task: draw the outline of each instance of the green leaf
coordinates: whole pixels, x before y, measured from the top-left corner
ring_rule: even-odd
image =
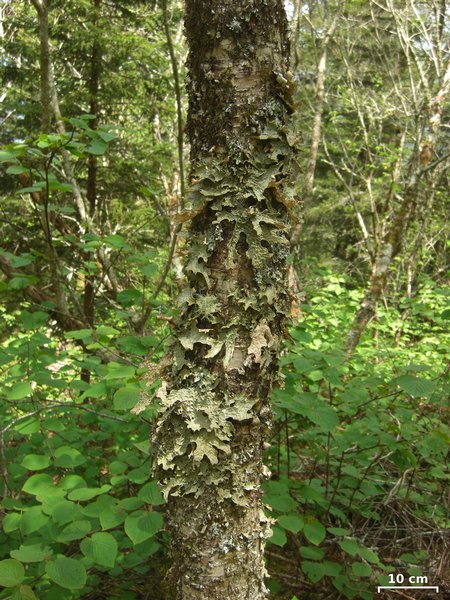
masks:
[[[79,520],[68,524],[56,537],[56,541],[66,543],[83,538],[91,531],[91,525],[90,521],[86,520]]]
[[[114,362],[110,362],[107,366],[107,373],[105,377],[106,380],[119,379],[128,379],[135,376],[135,369],[134,367]]]
[[[281,528],[276,526],[272,526],[272,535],[269,539],[268,541],[272,543],[281,547],[285,545],[287,543],[287,539],[285,530]]]
[[[142,487],[138,494],[138,498],[142,500],[146,503],[156,506],[164,504],[165,502],[164,498],[159,490],[158,485],[156,481],[151,481],[153,482],[148,483]]]
[[[150,277],[159,272],[157,271],[159,270],[157,265],[152,263],[150,264],[142,265],[138,266],[139,271],[144,275],[148,277]]]
[[[350,530],[349,529],[341,528],[329,527],[331,528],[327,528],[328,532],[329,532],[334,535],[339,536],[347,536],[350,534]]]
[[[28,171],[27,170],[25,167],[24,167],[20,165],[15,165],[8,167],[7,170],[6,169],[7,174],[17,175],[18,174],[22,174]]]
[[[324,526],[316,519],[312,519],[304,524],[303,532],[306,538],[313,544],[317,546],[325,539],[326,534],[326,530]]]
[[[108,469],[110,474],[113,475],[118,475],[123,473],[128,469],[128,465],[126,463],[119,461],[114,461],[109,464]]]
[[[21,545],[18,550],[12,550],[10,553],[11,557],[22,562],[28,563],[35,562],[41,562],[52,553],[49,547],[44,547],[40,544],[33,544],[31,545]]]
[[[97,138],[97,139],[92,140],[91,145],[85,150],[89,153],[99,156],[104,154],[108,148],[108,143],[101,139]]]
[[[16,589],[12,597],[11,596],[11,600],[37,600],[37,598],[34,593],[31,587],[27,585],[21,585],[20,587]]]
[[[117,299],[120,304],[126,307],[142,303],[142,292],[134,288],[129,288],[118,293],[117,295]]]
[[[419,558],[416,554],[410,553],[404,553],[399,557],[402,561],[414,564],[419,564],[421,561],[420,556]]]
[[[312,546],[301,546],[299,550],[299,552],[302,557],[314,560],[321,560],[324,556],[325,555],[324,551],[320,548]]]
[[[322,401],[309,406],[309,408],[305,408],[305,416],[311,420],[314,423],[319,426],[322,431],[326,432],[330,432],[336,429],[336,428],[339,423],[339,418],[334,408]]]
[[[98,398],[105,397],[107,393],[107,388],[104,382],[97,382],[97,383],[90,385],[83,393],[80,397],[80,401],[86,398]]]
[[[100,127],[97,131],[98,136],[103,140],[108,143],[117,138],[117,134],[113,132],[104,130],[101,130]]]
[[[92,341],[92,330],[90,329],[78,329],[80,330],[75,330],[66,332],[65,336],[69,339],[79,339],[85,341],[85,342]]]
[[[119,330],[109,326],[98,326],[96,330],[97,335],[101,336],[105,336],[109,337],[110,336],[114,336],[120,333]]]
[[[431,396],[435,390],[436,386],[435,382],[428,379],[421,378],[410,375],[403,375],[393,380],[394,382],[405,392],[415,398]]]
[[[94,562],[103,566],[112,568],[114,566],[118,550],[118,544],[115,538],[111,534],[104,532],[100,532],[92,535],[92,537],[86,539],[81,542],[80,548],[84,555],[94,561]]]
[[[372,571],[372,570],[371,566],[365,563],[359,562],[353,562],[352,565],[352,571],[356,576],[361,577],[367,577],[371,575]]]
[[[141,452],[147,456],[149,456],[150,452],[150,444],[148,440],[144,440],[146,441],[138,442],[134,443],[133,446],[134,446]]]
[[[10,533],[17,530],[19,528],[21,520],[21,514],[15,512],[11,512],[4,517],[2,523],[3,529],[5,533]]]
[[[114,404],[114,408],[118,410],[128,410],[132,408],[136,405],[139,400],[140,394],[140,388],[132,385],[128,385],[116,391],[113,402]]]
[[[322,568],[325,575],[330,577],[334,577],[338,575],[342,570],[342,565],[338,563],[330,561],[323,561],[322,564]]]
[[[15,290],[21,290],[25,289],[29,286],[38,282],[38,278],[30,275],[18,275],[11,278],[8,283],[8,289]]]
[[[12,152],[10,152],[6,150],[0,150],[0,163],[14,161],[16,158],[16,154]]]
[[[7,587],[7,588],[12,587],[19,585],[23,580],[25,576],[25,571],[23,565],[18,561],[14,559],[6,559],[1,561],[0,562],[0,586]]]
[[[122,510],[111,508],[113,507],[106,507],[101,513],[99,518],[101,526],[103,530],[114,528],[123,523],[125,519],[125,514]]]
[[[44,324],[48,319],[48,313],[41,311],[35,311],[31,313],[28,311],[22,311],[20,317],[22,321],[26,324],[27,317],[30,321],[31,326],[36,326],[40,324]],[[35,258],[32,254],[28,253],[23,253],[19,255],[11,255],[10,260],[11,263],[14,268],[18,268],[29,265],[35,262]]]
[[[309,392],[303,392],[296,395],[293,395],[286,390],[279,390],[275,397],[276,404],[293,412],[304,416],[320,427],[323,431],[328,432],[334,430],[337,426],[339,422],[338,416],[334,408],[328,404],[316,394]]]
[[[360,477],[360,470],[358,470],[355,466],[351,465],[346,465],[342,468],[342,472],[353,477],[358,478]]]
[[[21,421],[16,424],[13,429],[22,435],[29,435],[38,432],[40,428],[40,421],[37,417],[31,416],[32,417],[25,418]]]
[[[29,534],[39,530],[47,524],[49,520],[49,517],[43,513],[41,506],[33,506],[33,507],[26,509],[23,514],[21,519],[20,528],[21,531],[24,536],[28,536]]]
[[[380,563],[380,560],[376,552],[368,548],[363,547],[359,547],[358,549],[358,553],[360,557],[367,561],[371,563],[376,564]]]
[[[86,583],[87,575],[84,565],[79,561],[75,559],[64,557],[60,557],[53,561],[48,562],[45,567],[46,572],[51,581],[64,588],[69,589],[78,589],[83,588]]]
[[[136,336],[122,336],[117,340],[117,344],[124,352],[137,354],[142,356],[148,353],[148,347],[144,342],[143,338]]]
[[[446,308],[448,309],[443,310],[440,316],[441,316],[441,318],[446,320],[450,320],[450,308]]]
[[[308,561],[303,561],[301,564],[304,572],[313,583],[317,582],[325,576],[334,577],[338,575],[342,569],[342,565],[331,561],[326,561],[317,563]]]
[[[64,525],[72,521],[76,520],[80,513],[80,506],[74,503],[67,500],[62,500],[53,506],[51,512],[51,516],[54,522],[60,525]]]
[[[42,493],[50,492],[54,487],[52,479],[50,475],[42,473],[33,475],[26,481],[22,488],[23,491],[31,495],[38,495]]]
[[[274,509],[282,513],[286,513],[297,509],[297,502],[288,494],[283,495],[265,495],[262,501]]]
[[[304,373],[309,371],[313,369],[315,365],[314,364],[313,362],[305,358],[301,357],[296,359],[293,362],[295,369],[298,373]]]
[[[148,512],[140,510],[132,513],[125,519],[125,532],[134,544],[138,544],[155,535],[162,527],[163,523],[163,519],[160,513],[156,512]]]
[[[318,370],[314,370],[308,374],[308,378],[314,382],[315,382],[319,381],[323,379],[323,375],[322,371]]]
[[[107,508],[115,506],[116,502],[114,498],[108,495],[100,495],[95,501],[88,504],[82,508],[82,514],[90,518],[98,518],[103,511]]]
[[[78,488],[72,491],[68,496],[69,500],[78,501],[86,501],[91,499],[99,495],[106,493],[111,489],[111,485],[104,484],[99,488],[89,488],[85,487],[83,488]]]
[[[128,511],[136,510],[137,509],[142,507],[144,503],[142,499],[140,499],[137,497],[128,497],[130,498],[125,498],[119,501],[118,506],[117,504],[118,509],[122,509]]]
[[[6,400],[19,400],[31,395],[33,391],[30,382],[22,382],[14,385],[11,389],[7,391],[6,396]]]
[[[28,470],[34,471],[41,470],[47,468],[50,464],[50,457],[45,455],[29,454],[23,458],[21,465]]]
[[[352,555],[350,556],[354,556],[358,553],[359,547],[359,546],[356,541],[349,539],[345,539],[338,542],[338,543],[342,550],[348,554]]]
[[[320,563],[316,563],[308,561],[302,561],[301,563],[302,569],[305,574],[313,583],[316,583],[322,579],[325,574],[323,571],[322,564]]]
[[[75,448],[68,446],[61,446],[55,450],[55,466],[65,468],[74,468],[81,465],[85,463],[87,459]]]
[[[277,520],[280,526],[290,531],[295,534],[302,530],[304,526],[304,521],[302,517],[297,514],[293,513],[288,515],[281,515]]]
[[[128,245],[124,237],[120,235],[116,234],[112,234],[110,235],[109,235],[104,238],[104,242],[109,246],[115,249],[119,249],[123,248],[128,247]]]

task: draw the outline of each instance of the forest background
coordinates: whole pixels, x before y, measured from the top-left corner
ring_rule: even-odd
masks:
[[[184,214],[189,210],[188,153],[183,132],[186,110],[182,3],[92,0],[4,0],[0,5],[1,60],[0,283],[0,444],[2,515],[0,543],[0,598],[26,599],[95,598],[163,598],[162,579],[168,562],[163,499],[151,474],[157,381],[153,375],[169,341],[183,279]],[[374,598],[377,587],[399,579],[441,586],[437,599],[449,592],[448,569],[448,359],[450,310],[448,306],[449,22],[445,0],[311,0],[286,4],[291,27],[292,83],[295,107],[299,210],[293,210],[291,278],[292,325],[282,358],[284,387],[273,393],[274,427],[265,462],[273,474],[264,487],[264,501],[274,524],[267,549],[268,585],[274,598]],[[414,598],[431,597],[419,591]]]

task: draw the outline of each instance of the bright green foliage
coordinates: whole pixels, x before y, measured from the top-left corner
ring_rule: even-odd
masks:
[[[397,308],[381,309],[376,329],[384,335],[378,342],[372,338],[375,326],[368,330],[352,362],[346,363],[341,352],[342,332],[350,321],[359,296],[344,277],[320,271],[321,287],[304,306],[302,322],[291,331],[292,340],[283,357],[284,387],[273,394],[276,436],[266,458],[274,476],[264,485],[267,509],[277,519],[270,542],[280,551],[292,552],[305,578],[319,589],[337,589],[347,598],[370,598],[375,586],[390,569],[384,561],[391,557],[397,534],[407,536],[413,522],[414,531],[441,529],[446,526],[445,507],[438,501],[450,477],[444,465],[450,433],[441,416],[448,387],[442,372],[448,344],[445,291],[424,278],[419,294],[408,302],[416,320],[403,322]],[[7,318],[17,333],[3,341],[0,353],[4,372],[2,386],[8,484],[0,543],[4,582],[24,599],[69,593],[78,598],[97,584],[97,573],[119,582],[124,595],[134,577],[151,574],[156,555],[161,557],[163,499],[155,481],[149,480],[152,451],[147,435],[155,410],[151,402],[138,417],[129,412],[146,388],[139,366],[141,347],[129,339],[147,342],[146,337],[125,336],[120,311],[111,325],[71,331],[63,348],[48,332],[49,316],[25,306]],[[399,559],[426,572],[433,557],[411,536],[410,546],[398,545]],[[113,351],[112,361],[103,362],[88,348],[84,351],[76,345],[78,339]],[[25,383],[31,395],[6,401],[8,391]],[[90,384],[79,379],[80,367],[87,365],[92,371]],[[413,521],[404,521],[392,508],[403,506]],[[398,346],[393,340],[400,323],[404,329]],[[380,544],[378,533],[389,530],[389,541]],[[126,354],[120,341],[126,338],[131,353]],[[370,524],[364,535],[360,523]],[[159,343],[152,338],[150,348]]]
[[[300,325],[291,331],[292,340],[284,356],[284,387],[273,394],[279,441],[268,453],[268,462],[277,479],[265,483],[265,500],[277,522],[277,529],[285,530],[286,537],[277,530],[270,542],[286,549],[291,557],[297,552],[302,571],[318,592],[329,590],[331,585],[346,598],[375,598],[374,589],[391,569],[390,562],[394,556],[408,565],[421,564],[420,573],[429,573],[430,563],[444,551],[441,546],[428,549],[423,539],[429,531],[438,531],[447,526],[446,508],[441,499],[450,477],[445,464],[450,438],[450,431],[443,417],[449,387],[445,372],[445,358],[450,342],[447,325],[442,315],[448,297],[446,291],[433,286],[429,280],[423,281],[421,290],[411,302],[411,308],[427,305],[426,313],[417,311],[415,324],[408,320],[398,344],[394,339],[400,320],[396,309],[380,310],[378,324],[370,328],[351,362],[345,362],[341,348],[343,340],[341,332],[346,330],[359,295],[352,290],[345,279],[322,271],[323,287],[302,307],[303,315]],[[375,329],[384,333],[379,342],[372,337]]]
[[[114,566],[116,557],[118,552],[118,544],[115,538],[110,533],[104,532],[94,533],[91,538],[85,538],[80,545],[80,549],[86,557],[92,560],[92,562],[103,566],[111,568]]]
[[[129,412],[146,388],[138,367],[139,356],[128,354],[125,362],[112,361],[104,364],[93,355],[72,345],[80,332],[73,331],[64,350],[58,349],[58,342],[47,336],[47,320],[32,321],[33,313],[24,309],[12,317],[21,329],[19,335],[4,342],[0,351],[4,372],[1,392],[4,399],[10,390],[26,383],[31,396],[2,402],[2,419],[8,475],[7,487],[2,486],[6,511],[0,535],[0,584],[21,598],[33,598],[30,584],[40,599],[70,593],[78,598],[94,584],[99,570],[121,580],[123,594],[136,574],[142,575],[151,569],[147,559],[161,548],[163,517],[156,509],[165,503],[155,482],[150,480],[150,451],[148,429],[154,414],[152,407],[148,407],[137,417]],[[115,340],[120,338],[120,330],[102,328],[88,332],[92,338],[103,339],[103,346],[114,348]],[[95,377],[87,384],[76,376],[82,364],[89,364]]]
[[[74,559],[65,557],[58,557],[56,560],[47,562],[45,569],[49,579],[63,588],[68,589],[78,589],[83,588],[86,582],[86,571],[82,563]]]
[[[19,585],[23,581],[25,574],[24,568],[21,563],[14,559],[8,559],[0,561],[0,585],[6,587],[13,587]]]

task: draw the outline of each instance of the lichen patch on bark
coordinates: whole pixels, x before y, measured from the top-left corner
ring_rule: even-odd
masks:
[[[185,267],[187,285],[180,298],[181,314],[172,345],[170,367],[166,368],[158,395],[160,406],[157,429],[156,473],[168,502],[167,520],[172,539],[174,564],[169,577],[175,599],[265,599],[263,550],[270,528],[261,504],[261,484],[268,474],[263,465],[263,448],[271,427],[270,391],[278,379],[278,354],[282,343],[289,304],[287,289],[287,259],[289,252],[290,209],[295,205],[293,182],[297,174],[291,121],[292,91],[288,69],[287,25],[282,0],[187,0],[186,29],[189,46],[188,75],[189,111],[187,128],[191,145],[192,170],[185,214],[180,218],[189,228],[188,254]]]

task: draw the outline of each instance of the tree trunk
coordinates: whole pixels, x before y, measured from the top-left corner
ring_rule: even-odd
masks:
[[[186,275],[187,283],[180,299],[181,314],[176,328],[170,363],[162,378],[157,434],[156,472],[167,499],[167,527],[170,533],[173,565],[167,577],[171,598],[179,600],[261,600],[267,596],[264,584],[264,543],[271,530],[263,511],[260,486],[267,474],[263,465],[263,451],[271,426],[270,392],[277,379],[277,362],[289,305],[287,291],[287,259],[289,252],[289,214],[295,200],[289,181],[294,163],[288,119],[292,105],[292,84],[288,70],[288,30],[282,0],[187,0],[186,31],[189,46],[188,75],[189,110],[187,127],[191,148],[192,169],[184,219],[190,221]]]
[[[50,63],[49,40],[49,11],[48,0],[42,0],[33,4],[38,12],[39,20],[40,50],[40,91],[41,113],[41,124],[42,132],[47,134],[50,133],[51,125],[50,94]]]
[[[339,5],[325,34],[322,44],[320,57],[317,68],[316,93],[313,123],[311,138],[310,154],[306,170],[303,194],[303,203],[308,204],[312,198],[313,194],[318,152],[320,144],[322,128],[322,120],[325,103],[325,86],[327,66],[327,60],[328,48],[336,28],[340,16],[341,6]]]
[[[311,135],[311,141],[310,152],[303,184],[302,195],[302,204],[303,210],[307,207],[313,198],[314,182],[319,148],[320,144],[322,128],[322,120],[325,103],[325,86],[326,76],[328,47],[331,41],[339,19],[341,7],[339,5],[325,34],[321,47],[321,51],[316,74],[315,105],[313,123]],[[300,217],[292,229],[291,236],[291,251],[293,258],[289,266],[289,287],[291,295],[291,316],[298,318],[301,316],[300,304],[300,285],[295,265],[295,261],[298,256],[298,250],[300,245],[302,224]]]
[[[97,129],[99,108],[98,98],[101,66],[101,49],[97,36],[93,41],[91,59],[91,70],[89,82],[90,110],[90,114],[96,117],[90,121],[90,129]],[[86,196],[87,200],[87,209],[92,220],[94,220],[97,206],[97,158],[94,154],[90,154],[88,158],[88,166]],[[92,328],[94,327],[95,319],[95,276],[91,275],[86,275],[83,302],[83,306],[86,320]],[[101,4],[101,0],[93,0],[93,28],[97,28],[100,9]]]

